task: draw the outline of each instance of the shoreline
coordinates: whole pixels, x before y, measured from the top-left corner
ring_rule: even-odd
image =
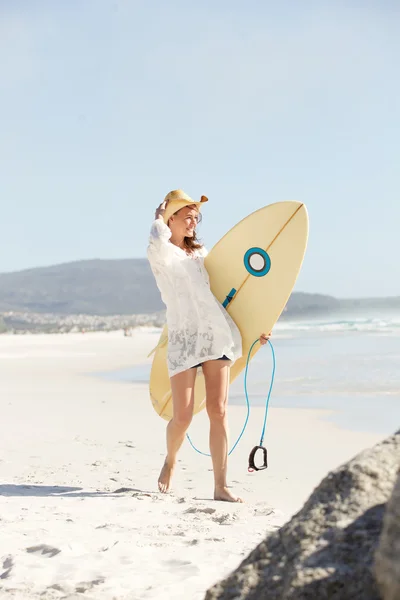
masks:
[[[321,419],[335,424],[342,429],[353,432],[382,435],[391,435],[393,418],[400,420],[400,406],[397,401],[400,396],[400,389],[384,390],[369,389],[333,390],[326,389],[312,390],[299,389],[295,392],[283,392],[279,387],[279,376],[272,391],[269,410],[284,408],[288,409],[320,411]],[[106,382],[118,382],[127,385],[141,384],[147,386],[149,382],[151,363],[149,359],[125,367],[96,372],[90,372],[86,375],[97,377]],[[269,383],[268,374],[265,378],[265,393],[260,393],[260,384],[258,383],[255,392],[252,388],[253,383],[252,378],[258,381],[260,376],[260,372],[257,366],[250,371],[248,382],[250,406],[250,412],[258,408],[265,409]],[[242,408],[246,406],[245,394],[240,375],[233,383],[229,395],[229,407],[237,406]],[[377,415],[376,408],[379,404],[380,410]],[[279,342],[284,338],[279,337]]]

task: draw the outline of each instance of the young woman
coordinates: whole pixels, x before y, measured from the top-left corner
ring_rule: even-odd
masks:
[[[228,313],[212,293],[204,261],[207,251],[197,240],[196,227],[200,218],[201,205],[208,200],[204,195],[197,203],[181,190],[174,190],[167,195],[156,211],[154,221],[151,227],[147,255],[163,301],[167,308],[168,344],[167,360],[172,392],[173,416],[167,427],[167,455],[159,477],[158,484],[160,491],[165,493],[169,490],[178,452],[183,442],[193,414],[194,390],[197,368],[201,366],[204,374],[206,391],[206,408],[210,423],[210,436],[209,440],[214,474],[214,500],[237,502],[243,501],[231,493],[227,486],[228,433],[226,413],[229,381],[229,368],[242,354],[241,336],[238,328]],[[269,337],[261,333],[260,343],[265,344]]]

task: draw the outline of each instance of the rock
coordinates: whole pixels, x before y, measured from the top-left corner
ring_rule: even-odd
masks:
[[[206,595],[205,600],[376,600],[380,598],[373,571],[373,563],[381,532],[385,506],[392,492],[400,460],[400,430],[397,433],[370,449],[364,451],[328,475],[314,491],[301,510],[279,530],[269,535],[261,544],[257,546],[230,576],[210,589]]]
[[[399,471],[396,484],[394,488],[392,496],[388,503],[383,522],[383,526],[380,540],[375,559],[374,572],[383,600],[398,600],[400,597],[400,471]]]

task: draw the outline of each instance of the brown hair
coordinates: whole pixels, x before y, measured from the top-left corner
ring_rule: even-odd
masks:
[[[203,248],[203,244],[199,243],[199,241],[197,237],[196,229],[194,229],[193,234],[191,237],[184,237],[184,248],[187,252],[191,254],[196,250]],[[202,216],[200,212],[199,211],[198,216],[197,224],[198,224],[202,221]],[[181,209],[174,213],[174,215],[180,212]]]

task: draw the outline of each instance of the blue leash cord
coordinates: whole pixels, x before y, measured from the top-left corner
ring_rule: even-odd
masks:
[[[271,348],[273,364],[270,386],[267,397],[265,410],[264,419],[260,441],[260,444],[253,449],[249,457],[249,471],[259,470],[267,468],[267,450],[262,446],[264,439],[266,427],[269,404],[275,376],[275,369],[276,363],[274,349],[269,339],[268,342]],[[254,346],[260,340],[258,339],[253,342],[248,353],[244,378],[244,387],[246,400],[247,412],[245,422],[237,440],[227,455],[230,455],[236,447],[244,433],[247,425],[250,413],[250,405],[247,388],[247,378],[251,352]],[[264,461],[263,466],[257,467],[254,462],[254,457],[258,449],[262,449],[264,456]],[[202,452],[195,447],[188,434],[186,436],[193,449],[200,454],[207,456],[212,456],[208,453]]]

